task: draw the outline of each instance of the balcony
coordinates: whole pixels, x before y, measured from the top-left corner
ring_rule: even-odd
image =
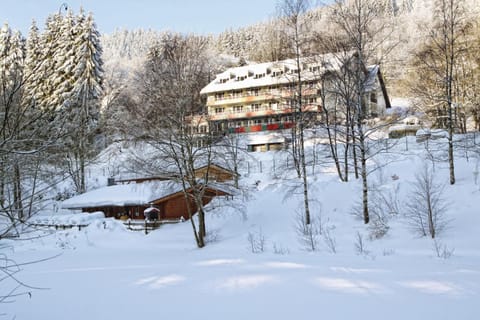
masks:
[[[265,101],[268,101],[276,99],[287,99],[293,97],[295,92],[295,88],[282,88],[284,89],[279,89],[261,90],[257,92],[246,92],[231,94],[233,93],[225,93],[220,96],[210,95],[207,99],[207,106],[213,106],[211,107],[219,106],[241,104],[246,104]],[[315,95],[318,89],[315,88],[307,87],[302,90],[304,96],[308,96]]]
[[[233,112],[213,113],[209,115],[209,119],[213,121],[224,120],[229,120],[251,118],[267,116],[279,115],[292,113],[292,109],[289,106],[281,107],[277,109],[271,109],[265,106],[255,110],[247,110],[240,112]]]
[[[221,98],[216,98],[213,96],[209,96],[207,100],[207,106],[211,107],[228,105],[243,104],[247,104],[251,103],[267,101],[271,100],[275,98],[275,96],[268,94],[264,94],[256,96],[254,95],[244,96],[238,97],[228,96]]]

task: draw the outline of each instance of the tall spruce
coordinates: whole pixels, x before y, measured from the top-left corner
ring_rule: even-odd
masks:
[[[71,77],[69,81],[72,86],[68,103],[65,105],[66,109],[67,118],[74,127],[69,130],[71,138],[70,143],[66,144],[67,159],[69,162],[69,168],[76,186],[77,192],[82,193],[86,191],[85,175],[86,175],[85,168],[88,160],[93,155],[92,151],[94,148],[93,141],[97,126],[100,101],[102,91],[103,77],[103,62],[101,57],[102,51],[100,40],[100,36],[93,18],[92,13],[85,17],[84,12],[81,11],[74,26],[73,34],[74,38],[73,44],[70,48],[69,56],[73,57],[66,65],[65,71],[73,66]]]

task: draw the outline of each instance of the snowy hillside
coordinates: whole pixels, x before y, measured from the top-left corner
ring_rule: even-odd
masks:
[[[387,213],[388,229],[383,237],[375,239],[375,231],[351,213],[359,199],[360,181],[340,182],[323,151],[309,178],[314,215],[322,230],[316,239],[316,250],[312,251],[296,230],[302,195],[297,196],[293,171],[284,167],[288,154],[282,152],[250,153],[245,157],[240,183],[251,190],[241,201],[246,208],[212,208],[207,221],[211,242],[203,249],[197,250],[189,222],[165,226],[147,235],[126,230],[120,222],[94,217],[86,229],[45,233],[43,237],[11,242],[10,257],[18,263],[53,257],[46,261],[21,266],[18,276],[25,284],[39,289],[28,289],[32,294],[12,298],[13,302],[1,305],[5,318],[28,319],[139,319],[162,318],[189,319],[445,319],[477,319],[480,294],[480,242],[478,238],[480,186],[478,150],[457,148],[456,160],[457,182],[454,186],[445,185],[443,197],[449,205],[444,214],[446,228],[439,234],[436,242],[413,231],[405,213],[408,200],[412,198],[413,183],[426,162],[434,166],[436,182],[445,183],[449,180],[447,163],[430,161],[441,156],[446,142],[442,139],[431,142],[426,153],[426,143],[417,143],[414,137],[388,141],[391,147],[369,164],[373,170],[375,163],[388,164],[370,173],[371,184],[397,206],[399,213]],[[105,170],[97,167],[98,174],[96,180]],[[310,142],[309,153],[315,144]]]

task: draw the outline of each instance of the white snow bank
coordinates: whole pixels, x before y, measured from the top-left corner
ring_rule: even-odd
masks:
[[[104,213],[99,211],[100,212],[88,213],[61,214],[57,215],[46,215],[38,216],[31,218],[29,222],[32,224],[58,225],[87,225],[94,221],[102,220],[105,218]]]

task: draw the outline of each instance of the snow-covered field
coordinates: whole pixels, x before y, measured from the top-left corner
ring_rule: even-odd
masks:
[[[0,316],[6,319],[171,319],[456,319],[472,320],[480,318],[480,242],[478,233],[480,222],[480,186],[474,182],[479,160],[471,152],[467,162],[463,150],[457,153],[456,168],[457,182],[454,186],[446,185],[444,194],[451,207],[444,215],[449,222],[448,226],[438,237],[437,245],[447,257],[438,257],[433,241],[412,232],[402,213],[391,217],[387,234],[382,239],[370,240],[371,230],[351,213],[354,202],[358,201],[360,181],[339,182],[334,172],[327,166],[318,166],[310,179],[314,212],[321,215],[323,225],[334,242],[335,254],[323,233],[319,238],[319,250],[311,252],[301,243],[295,230],[296,216],[300,209],[301,197],[292,192],[292,180],[278,179],[280,169],[273,175],[273,157],[279,163],[283,157],[278,153],[255,153],[250,161],[263,163],[262,172],[249,165],[250,174],[242,174],[242,183],[253,187],[255,181],[261,181],[246,202],[245,216],[232,209],[218,209],[208,216],[207,227],[216,238],[203,249],[196,248],[189,222],[164,226],[148,235],[138,232],[127,231],[120,222],[93,218],[89,227],[81,230],[66,230],[29,240],[15,241],[4,252],[18,263],[54,257],[49,260],[23,266],[17,275],[25,284],[43,289],[28,289],[32,294],[12,298],[13,302],[0,305]],[[389,153],[376,159],[378,163],[393,161],[387,166],[372,173],[369,178],[383,190],[390,190],[398,196],[401,212],[412,188],[411,183],[425,162],[424,146],[412,139],[402,139]],[[435,163],[435,174],[441,183],[449,181],[447,163]],[[264,239],[264,252],[252,253],[248,235],[255,240]],[[10,283],[3,281],[2,295]],[[363,241],[363,250],[358,250],[360,236]]]

